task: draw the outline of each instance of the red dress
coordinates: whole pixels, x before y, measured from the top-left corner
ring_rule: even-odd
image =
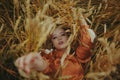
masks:
[[[61,57],[62,57],[64,53],[63,53],[60,51],[58,51],[56,50],[49,54],[45,55],[43,55],[43,57],[49,64],[48,68],[43,72],[46,74],[51,75],[55,75],[58,70],[61,69],[60,71],[59,74],[62,74],[60,75],[64,77],[65,76],[71,77],[70,78],[66,80],[82,80],[84,76],[84,68],[82,64],[87,63],[90,59],[91,55],[90,50],[92,46],[92,42],[91,41],[90,36],[87,30],[87,28],[89,27],[85,26],[83,27],[82,28],[80,32],[80,34],[82,34],[80,38],[80,41],[82,44],[78,46],[75,52],[75,55],[73,55],[69,54],[66,58],[64,62],[65,64],[64,68],[60,69],[62,68],[60,68],[60,63]]]

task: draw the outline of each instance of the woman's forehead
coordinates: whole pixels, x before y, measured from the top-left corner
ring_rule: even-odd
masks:
[[[56,28],[53,32],[52,34],[54,35],[55,34],[62,33],[60,32],[65,32],[65,30],[61,28]]]

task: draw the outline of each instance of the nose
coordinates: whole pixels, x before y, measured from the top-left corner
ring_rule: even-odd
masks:
[[[59,35],[58,40],[62,40],[62,37],[60,36]]]

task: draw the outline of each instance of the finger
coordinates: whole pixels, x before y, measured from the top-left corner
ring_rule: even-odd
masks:
[[[25,56],[24,56],[20,58],[18,64],[18,65],[20,69],[24,69],[24,62]]]
[[[14,63],[17,68],[19,68],[19,64],[20,60],[19,57]]]
[[[18,58],[14,63],[16,67],[18,67],[20,59]]]
[[[42,58],[40,54],[38,53],[36,54],[35,55],[32,59],[31,62],[33,65],[32,64],[32,69],[38,70],[38,67],[39,69],[42,64],[42,62],[41,64]]]
[[[30,53],[30,54],[26,56],[24,63],[24,68],[26,73],[29,74],[32,68],[33,63],[31,63],[31,61],[34,57],[34,54]]]
[[[35,62],[40,62],[41,56],[41,55],[37,53],[37,54],[34,55],[31,60],[30,63],[34,65],[31,65],[32,69],[33,68],[36,66],[37,66],[38,63]]]
[[[23,76],[24,77],[29,78],[30,76],[23,71],[24,70],[18,69],[19,74]]]

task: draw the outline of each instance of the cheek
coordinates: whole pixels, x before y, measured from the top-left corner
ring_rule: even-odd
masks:
[[[57,45],[57,41],[56,40],[52,40],[52,43],[55,47]]]
[[[65,38],[64,36],[64,40],[66,43],[68,39],[67,35]]]

